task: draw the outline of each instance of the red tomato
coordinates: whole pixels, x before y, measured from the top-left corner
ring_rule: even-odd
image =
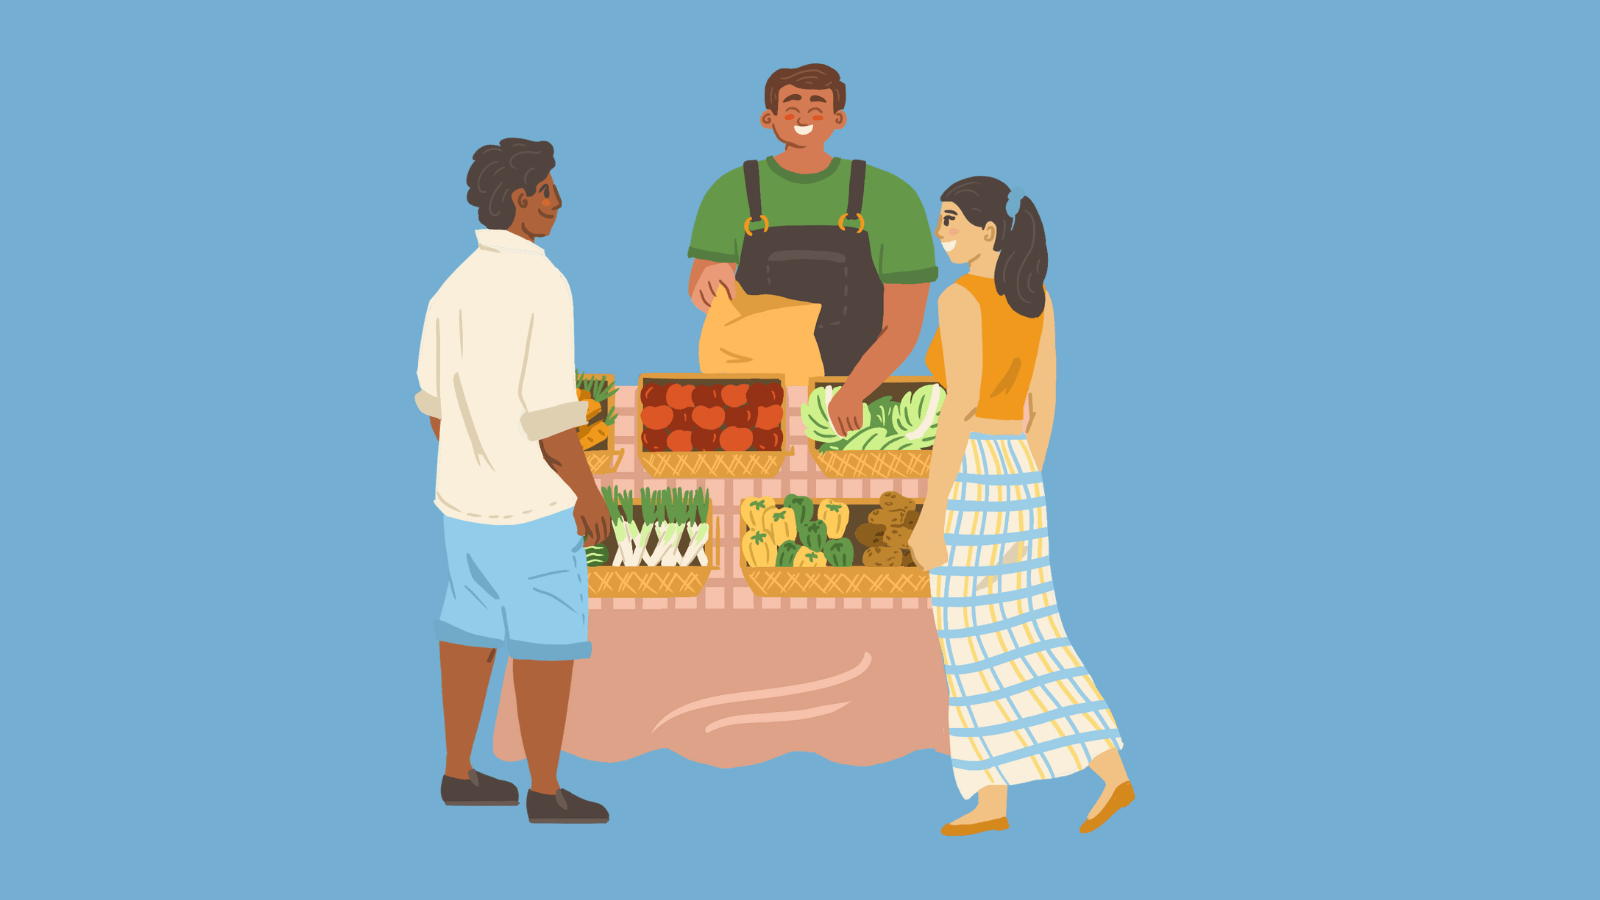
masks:
[[[665,404],[666,387],[658,382],[646,382],[639,391],[639,404],[645,407]]]
[[[691,432],[691,445],[694,450],[708,451],[717,449],[719,433],[715,430],[696,428]]]
[[[753,449],[760,451],[777,451],[782,449],[783,436],[781,431],[774,429],[756,429],[754,433]]]
[[[640,435],[641,446],[644,451],[655,452],[660,452],[668,450],[668,432],[661,430],[646,430]]]
[[[782,426],[784,415],[784,407],[776,405],[763,406],[758,409],[755,427],[762,429],[776,429]]]
[[[644,408],[640,415],[640,421],[643,427],[648,430],[661,430],[669,428],[674,418],[674,411],[669,407],[662,405],[652,405]]]
[[[674,430],[687,430],[693,428],[693,409],[691,408],[674,410],[670,428]]]
[[[692,444],[691,432],[686,430],[676,430],[668,433],[667,442],[667,449],[674,452],[686,452],[693,449]]]
[[[693,411],[692,418],[695,425],[701,429],[717,430],[723,426],[725,418],[725,410],[720,406],[696,406]]]
[[[750,429],[729,427],[723,430],[720,437],[720,445],[723,450],[736,452],[748,450],[751,446],[753,441],[753,435]]]
[[[728,409],[725,415],[725,422],[726,426],[748,428],[754,425],[756,417],[756,407],[745,405]]]
[[[669,406],[675,409],[686,409],[694,405],[693,397],[694,389],[692,385],[680,384],[672,384],[666,390],[666,401]]]
[[[721,389],[721,403],[730,408],[742,407],[746,405],[750,388],[749,384],[728,384]]]
[[[695,406],[718,406],[720,391],[716,385],[703,384],[694,386],[692,394]]]

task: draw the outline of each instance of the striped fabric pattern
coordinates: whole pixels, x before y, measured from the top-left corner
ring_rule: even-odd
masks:
[[[951,554],[946,565],[931,570],[932,605],[942,651],[949,695],[950,752],[958,789],[969,798],[987,784],[1009,785],[1067,775],[1085,768],[1091,758],[1122,744],[1114,717],[1066,635],[1055,601],[1049,558],[1046,500],[1042,480],[1024,435],[971,435],[961,470],[951,490],[943,531]]]

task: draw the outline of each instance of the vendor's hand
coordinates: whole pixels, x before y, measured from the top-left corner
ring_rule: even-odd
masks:
[[[704,313],[709,311],[719,287],[725,290],[730,299],[736,294],[736,271],[734,265],[727,263],[712,263],[704,267],[689,290],[693,304]]]
[[[848,384],[837,392],[828,403],[828,412],[836,433],[842,437],[862,427],[863,400],[848,389]]]
[[[610,536],[612,529],[606,505],[599,491],[595,490],[580,496],[574,508],[573,513],[577,532],[584,537],[584,547],[600,545]]]
[[[925,569],[932,569],[946,564],[949,555],[940,526],[943,520],[942,514],[930,519],[926,514],[926,508],[923,516],[918,522],[908,542],[917,563]]]

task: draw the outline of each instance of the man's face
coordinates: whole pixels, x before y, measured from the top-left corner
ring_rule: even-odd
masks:
[[[846,114],[833,108],[833,91],[829,89],[802,88],[785,84],[778,93],[778,111],[764,111],[759,118],[763,127],[773,130],[777,138],[788,146],[799,147],[821,147],[834,131],[846,125]]]
[[[516,231],[529,238],[547,236],[551,231],[563,202],[551,176],[547,176],[532,192],[526,192],[520,188],[513,192],[512,199],[515,206],[515,217],[511,230]]]

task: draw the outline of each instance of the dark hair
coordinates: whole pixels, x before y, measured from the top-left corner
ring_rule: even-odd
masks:
[[[507,229],[516,218],[511,196],[519,187],[529,194],[548,176],[555,163],[552,146],[549,142],[507,138],[496,144],[485,145],[476,151],[466,179],[468,185],[467,202],[478,209],[478,218],[483,225],[495,229]]]
[[[836,70],[824,64],[814,63],[791,69],[777,69],[767,80],[765,88],[765,102],[769,111],[776,113],[779,106],[779,92],[785,84],[812,90],[831,90],[833,94],[833,107],[835,111],[844,109],[847,89]]]
[[[1031,318],[1041,316],[1045,303],[1044,280],[1049,264],[1044,230],[1036,207],[1031,199],[1025,196],[1021,198],[1014,218],[1005,212],[1011,189],[997,178],[975,176],[953,183],[941,196],[941,201],[954,203],[968,221],[982,228],[992,222],[996,228],[995,248],[1000,252],[995,274],[996,289],[1019,315]]]

